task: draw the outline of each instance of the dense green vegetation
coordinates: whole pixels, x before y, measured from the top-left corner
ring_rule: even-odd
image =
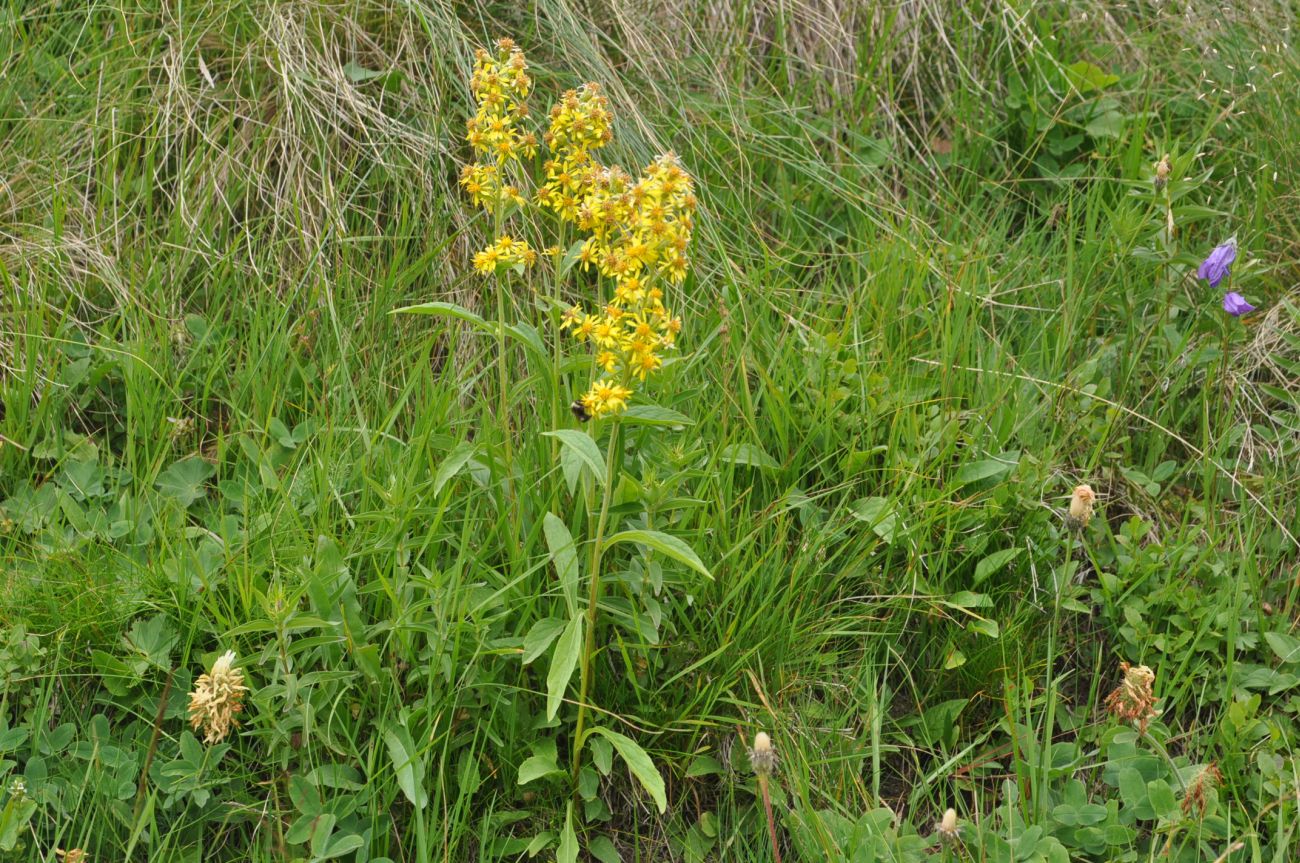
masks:
[[[761,790],[745,751],[764,730],[779,760],[769,783],[775,839],[785,861],[1291,860],[1300,846],[1300,127],[1294,4],[838,2],[456,4],[443,0],[223,0],[7,4],[0,20],[0,860],[435,860],[773,861]],[[483,278],[470,263],[495,226],[459,189],[474,50],[506,34],[527,52],[538,134],[561,91],[594,80],[609,97],[615,139],[598,157],[636,172],[659,152],[676,151],[699,197],[688,278],[664,298],[684,324],[675,350],[620,418],[580,423],[566,407],[590,384],[588,352],[557,332],[565,306],[609,296],[609,281],[545,257],[524,277]],[[216,743],[188,724],[190,692],[228,649],[247,686],[238,726]],[[1123,662],[1154,672],[1154,718],[1111,716]],[[558,241],[555,219],[529,206],[510,222],[539,249]],[[1196,267],[1229,237],[1238,245],[1228,282],[1211,288]],[[1096,490],[1095,517],[1079,530],[1066,519],[1073,488]],[[1222,309],[1226,289],[1258,308],[1239,318]]]

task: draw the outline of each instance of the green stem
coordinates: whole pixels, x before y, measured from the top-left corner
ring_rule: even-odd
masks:
[[[497,359],[499,394],[498,417],[503,436],[504,450],[504,484],[507,508],[512,514],[507,516],[513,526],[518,515],[514,505],[513,482],[513,468],[514,462],[513,441],[509,410],[509,381],[505,309],[506,283],[499,273],[494,276],[497,312]],[[501,236],[503,221],[502,207],[499,203],[494,209],[494,241]]]
[[[615,483],[614,466],[620,427],[615,420],[611,428],[606,455],[606,482],[603,493],[601,507],[592,540],[588,569],[589,583],[584,644],[580,669],[580,689],[576,730],[573,739],[573,783],[576,791],[581,764],[581,752],[592,677],[592,663],[595,646],[595,636],[600,588],[600,567],[604,536]]]
[[[561,394],[563,390],[561,375],[562,343],[563,334],[557,325],[554,332],[553,347],[553,382],[551,402],[551,429],[559,429]],[[561,260],[554,262],[554,278],[553,293],[557,309],[562,309],[563,303],[560,289],[562,281],[560,270]],[[557,438],[551,437],[551,464],[558,464],[560,443]],[[558,231],[559,248],[564,251],[565,231],[564,221],[560,221]]]
[[[1067,531],[1064,544],[1065,553],[1063,563],[1057,571],[1060,578],[1053,574],[1052,621],[1048,634],[1047,666],[1046,671],[1046,712],[1040,760],[1041,775],[1037,779],[1036,805],[1047,806],[1046,790],[1050,781],[1051,754],[1054,732],[1056,699],[1054,690],[1056,685],[1054,670],[1056,655],[1056,642],[1060,621],[1061,594],[1064,589],[1064,580],[1071,576],[1069,566],[1073,559],[1073,542]],[[1040,815],[1046,815],[1046,810],[1041,810]]]

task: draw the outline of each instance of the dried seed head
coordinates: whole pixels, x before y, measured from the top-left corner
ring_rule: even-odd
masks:
[[[1222,776],[1216,765],[1212,763],[1205,767],[1189,782],[1184,799],[1181,805],[1182,810],[1185,815],[1191,815],[1194,809],[1198,819],[1203,819],[1209,804],[1207,797],[1207,793],[1210,789],[1217,788]]]
[[[1069,527],[1074,530],[1082,530],[1088,525],[1092,517],[1096,495],[1089,485],[1081,484],[1074,489],[1070,501],[1066,522]]]
[[[188,709],[192,728],[205,730],[205,743],[219,743],[237,723],[233,716],[243,710],[242,697],[247,690],[241,670],[232,667],[236,654],[228,650],[215,661],[210,672],[200,676],[191,695]]]
[[[775,771],[777,760],[776,753],[772,747],[769,735],[765,732],[760,731],[755,735],[753,747],[749,751],[750,766],[756,775],[763,778],[770,776]]]
[[[1153,671],[1145,665],[1131,666],[1126,662],[1121,662],[1120,668],[1124,676],[1120,685],[1108,695],[1105,702],[1109,712],[1123,721],[1130,722],[1137,722],[1142,733],[1147,730],[1150,721],[1156,714],[1154,710],[1155,699],[1153,688],[1155,676]]]
[[[1155,171],[1154,186],[1157,191],[1163,189],[1167,182],[1171,171],[1171,166],[1168,154],[1165,154],[1156,165]]]
[[[957,841],[960,838],[958,816],[954,808],[948,808],[944,813],[941,820],[936,826],[936,830],[941,840],[945,843],[949,843]]]

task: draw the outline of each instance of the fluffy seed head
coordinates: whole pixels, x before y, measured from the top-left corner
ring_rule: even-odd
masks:
[[[936,826],[936,831],[939,835],[940,839],[945,842],[955,842],[959,837],[959,831],[958,816],[954,808],[948,808],[944,813],[941,820]]]
[[[1081,530],[1088,525],[1093,515],[1093,511],[1096,495],[1089,485],[1081,484],[1074,489],[1070,501],[1067,519],[1067,523],[1072,529]]]
[[[775,770],[777,758],[769,736],[766,732],[759,731],[755,736],[753,746],[749,752],[751,767],[756,775],[762,778],[770,776]]]

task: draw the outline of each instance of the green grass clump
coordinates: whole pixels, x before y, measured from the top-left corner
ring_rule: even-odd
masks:
[[[0,16],[0,860],[392,860],[775,860],[760,783],[783,860],[1288,860],[1297,847],[1300,698],[1300,232],[1296,10],[1284,2],[1240,9],[1204,4],[784,3],[539,5],[209,0],[195,4],[8,4]],[[548,260],[497,290],[471,266],[495,225],[458,190],[473,50],[505,34],[528,52],[539,132],[553,97],[588,80],[602,85],[616,122],[600,161],[636,168],[671,149],[694,178],[698,200],[689,277],[664,300],[686,322],[674,355],[633,398],[640,413],[583,424],[566,409],[590,384],[590,358],[555,332],[564,304],[596,302],[609,285],[576,268],[555,289]],[[228,649],[248,686],[234,732],[210,745],[186,722],[190,691]],[[1146,728],[1106,713],[1123,662],[1152,670],[1156,713]],[[1211,290],[1196,265],[1229,236],[1239,245],[1229,282]],[[555,220],[527,207],[511,221],[537,249],[554,242]],[[1064,519],[1072,489],[1085,482],[1098,493],[1095,517],[1077,532]],[[770,734],[777,770],[759,783],[746,753],[758,730]],[[1221,311],[1228,288],[1259,308],[1241,319]],[[439,315],[392,314],[435,302]]]

